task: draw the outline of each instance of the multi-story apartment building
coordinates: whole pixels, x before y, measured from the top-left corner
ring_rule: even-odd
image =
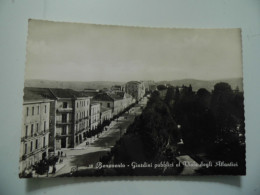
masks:
[[[118,114],[124,110],[127,107],[133,103],[133,99],[130,95],[120,91],[121,92],[107,93],[101,93],[93,97],[92,101],[100,103],[102,107],[113,110],[112,111],[112,117]]]
[[[96,103],[98,102],[94,103],[94,101],[92,104],[91,102],[90,109],[90,118],[91,116],[90,125],[91,126],[90,129],[93,130],[97,128],[97,127],[100,123],[100,103]]]
[[[112,109],[107,108],[102,106],[101,108],[100,115],[101,124],[103,124],[104,121],[109,120],[112,118]]]
[[[46,100],[39,99],[39,96],[35,99],[28,99],[28,96],[25,95],[24,98],[23,109],[22,130],[20,147],[20,151],[19,172],[20,174],[27,169],[30,169],[36,163],[43,159],[48,157],[49,134],[50,112],[50,105],[51,101],[46,99]]]
[[[124,101],[124,97],[121,96],[115,93],[109,93],[108,95],[112,98],[114,103],[113,104],[113,116],[117,115],[118,114],[124,110],[124,105],[125,107]]]
[[[75,128],[74,126],[75,132],[75,141],[76,145],[80,144],[81,143],[86,139],[87,135],[87,133],[90,129],[89,120],[90,122],[90,115],[89,117],[90,109],[90,98],[80,97],[75,100]]]
[[[121,109],[118,109],[121,111],[125,109],[127,107],[133,103],[134,103],[133,98],[132,96],[124,92],[115,92],[116,96],[115,96],[112,94],[110,94],[111,97],[115,97],[116,100],[117,98],[120,102]]]
[[[136,101],[139,101],[145,94],[145,87],[143,82],[133,81],[131,81],[126,83],[125,88],[126,93],[130,94],[132,97],[136,99]]]
[[[106,93],[101,93],[96,95],[95,95],[92,100],[93,103],[100,103],[100,106],[107,108],[112,110],[112,114],[114,111],[114,99],[111,97]]]
[[[50,106],[50,140],[49,144],[51,152],[56,152],[64,148],[72,148],[76,146],[81,143],[85,139],[87,131],[89,131],[89,120],[90,98],[82,96],[83,95],[71,89],[41,88],[25,88],[24,91],[25,93],[29,93],[33,96],[40,96],[44,98],[52,99],[53,101]]]

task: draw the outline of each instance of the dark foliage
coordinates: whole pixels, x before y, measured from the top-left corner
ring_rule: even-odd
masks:
[[[33,168],[37,174],[42,175],[47,173],[49,169],[50,166],[55,166],[55,164],[56,164],[58,160],[58,156],[52,156],[48,159],[43,159],[34,165],[33,164]]]
[[[116,145],[114,148],[115,161],[128,163],[132,161],[136,161],[145,162],[143,161],[154,162],[160,160],[166,159],[165,152],[167,148],[172,151],[176,153],[177,143],[180,138],[176,122],[174,120],[167,105],[161,100],[157,91],[154,91],[146,107],[140,116],[136,118],[133,124],[128,127],[127,133]]]
[[[230,174],[245,174],[245,136],[243,93],[236,90],[232,90],[229,84],[225,83],[217,83],[212,92],[202,88],[195,93],[190,86],[175,87],[169,86],[164,100],[161,99],[158,91],[153,92],[148,102],[141,115],[135,119],[134,123],[130,125],[125,135],[117,143],[111,152],[115,162],[121,162],[128,163],[134,161],[146,162],[169,161],[173,161],[181,149],[182,153],[186,153],[192,156],[197,161],[222,160],[226,162],[237,162],[240,167],[229,169]],[[206,169],[212,173],[220,174],[226,169]],[[206,156],[203,160],[196,154],[202,153]],[[185,144],[180,147],[179,142],[181,138]]]
[[[181,126],[181,132],[185,145],[186,151],[190,153],[195,153],[202,152],[206,153],[208,157],[220,160],[233,161],[239,162],[243,165],[244,157],[244,115],[243,92],[233,91],[228,83],[219,83],[215,85],[214,89],[211,93],[205,89],[199,89],[195,95],[189,87],[184,87],[178,96],[175,95],[174,104],[171,111],[176,120]]]
[[[167,89],[167,87],[163,85],[158,85],[157,88],[158,90],[162,90]]]

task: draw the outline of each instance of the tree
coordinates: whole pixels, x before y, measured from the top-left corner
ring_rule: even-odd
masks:
[[[211,107],[215,116],[216,124],[216,128],[218,132],[218,136],[217,134],[218,139],[224,142],[226,142],[229,136],[226,134],[229,134],[230,130],[235,128],[236,124],[236,120],[233,116],[232,112],[233,112],[232,103],[233,105],[233,93],[231,87],[228,83],[226,83],[220,82],[222,83],[217,83],[214,87],[214,89],[212,95]]]
[[[119,143],[115,147],[115,159],[124,161],[131,161],[142,158],[145,162],[153,162],[158,160],[162,160],[162,155],[166,154],[165,152],[167,144],[171,147],[176,146],[180,138],[178,130],[177,125],[170,113],[169,107],[160,99],[157,91],[153,92],[149,101],[146,107],[140,116],[136,118],[134,122],[130,125],[127,131],[126,135],[124,135]],[[137,143],[140,147],[140,151],[130,152],[134,149],[133,144],[129,144],[134,141],[136,147]],[[126,154],[131,154],[130,156]]]
[[[215,84],[213,94],[215,93],[216,94],[228,94],[232,93],[232,89],[230,85],[229,84],[224,82],[220,82],[220,83]]]
[[[165,102],[168,106],[172,107],[170,106],[173,106],[175,94],[175,90],[174,92],[175,89],[173,87],[169,87],[166,94],[165,98]]]
[[[168,88],[164,85],[158,85],[157,88],[159,90],[164,90]]]
[[[210,92],[204,88],[200,88],[197,92],[196,96],[197,98],[197,102],[202,109],[206,109],[210,108],[211,96]]]

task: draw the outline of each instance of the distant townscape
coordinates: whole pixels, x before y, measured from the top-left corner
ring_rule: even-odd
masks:
[[[186,165],[184,161],[194,162],[200,157],[191,155],[181,158],[176,156],[184,153],[183,144],[192,137],[192,133],[187,133],[193,122],[187,121],[192,111],[187,110],[185,118],[182,112],[189,107],[191,102],[200,98],[197,103],[201,104],[207,116],[211,116],[209,99],[214,98],[218,92],[218,97],[222,97],[217,90],[216,85],[212,87],[212,93],[206,89],[192,89],[192,85],[181,84],[173,86],[173,82],[131,81],[124,83],[116,82],[105,85],[101,82],[97,82],[92,86],[87,84],[85,89],[83,81],[78,88],[73,89],[74,84],[67,88],[55,88],[61,84],[51,86],[49,81],[35,81],[30,84],[25,84],[24,93],[22,130],[21,140],[19,173],[20,177],[46,177],[69,176],[81,173],[81,176],[99,174],[91,172],[97,163],[114,164],[124,163],[126,167],[129,162],[131,166],[148,166],[131,164],[132,161],[139,162],[158,162],[162,159],[175,164],[182,162],[181,167],[177,169],[169,168],[159,173],[174,174],[180,173],[179,169]],[[221,136],[216,128],[216,134],[210,135],[201,128],[199,134],[200,143],[206,144],[207,136],[212,141],[218,143],[222,142],[223,130]],[[236,130],[241,148],[244,143],[242,139],[243,135],[244,121],[234,115],[234,124],[231,128]],[[242,91],[241,80],[237,79],[236,85],[232,82],[223,86],[231,89],[232,84],[232,97],[240,98]],[[133,155],[130,159],[126,160],[124,156],[126,152]],[[204,122],[204,129],[209,128],[203,118],[197,119]],[[140,138],[145,146],[137,148],[139,142]],[[196,148],[191,142],[185,149]],[[153,132],[144,132],[148,127],[152,130],[156,128]],[[100,175],[118,175],[101,172]],[[237,104],[241,104],[240,99],[236,99]],[[149,147],[149,155],[144,151]],[[152,175],[158,175],[158,172],[151,172]],[[188,101],[186,107],[182,101]],[[196,87],[202,84],[195,82]],[[198,149],[202,153],[207,153],[203,150]],[[151,118],[146,118],[147,112]],[[148,138],[155,139],[153,143]],[[194,113],[193,118],[199,116]],[[186,130],[184,122],[188,124]],[[150,136],[154,136],[157,135],[156,139]],[[227,127],[222,126],[222,130]],[[156,153],[161,155],[156,157]],[[134,175],[139,175],[135,171]],[[183,133],[179,132],[182,128]],[[158,115],[154,115],[158,111]]]

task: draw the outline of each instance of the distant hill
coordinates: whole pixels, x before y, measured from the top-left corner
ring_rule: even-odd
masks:
[[[204,80],[186,79],[180,80],[164,81],[156,82],[157,85],[165,84],[169,84],[173,86],[180,86],[185,85],[187,86],[191,84],[193,89],[193,90],[197,91],[198,89],[203,88],[207,89],[209,91],[213,90],[215,84],[221,82],[225,82],[231,85],[232,89],[236,89],[234,88],[238,87],[240,91],[243,91],[243,79],[241,78],[232,78],[232,79],[214,80],[206,81],[208,80]]]
[[[84,82],[70,81],[62,81],[40,80],[25,80],[25,87],[31,87],[52,88],[59,88],[68,89],[81,90],[89,88],[94,89],[98,89],[109,88],[109,89],[114,85],[122,85],[126,84],[124,82],[108,81],[93,81],[89,82],[89,81]],[[153,84],[158,85],[165,84],[169,84],[173,86],[180,86],[185,85],[187,86],[191,84],[193,89],[195,91],[201,88],[204,88],[210,91],[213,90],[215,84],[221,82],[225,82],[230,84],[233,90],[234,89],[238,86],[240,91],[243,91],[243,87],[242,78],[236,78],[232,79],[214,80],[208,81],[204,80],[186,79],[179,80],[165,81],[161,81],[153,83]]]
[[[36,80],[25,80],[24,86],[27,87],[32,87],[51,88],[60,88],[67,89],[82,90],[87,88],[96,89],[110,88],[114,85],[121,85],[125,84],[122,82],[104,81],[96,81],[86,82],[68,81],[58,81],[44,80],[40,80],[34,79]]]

